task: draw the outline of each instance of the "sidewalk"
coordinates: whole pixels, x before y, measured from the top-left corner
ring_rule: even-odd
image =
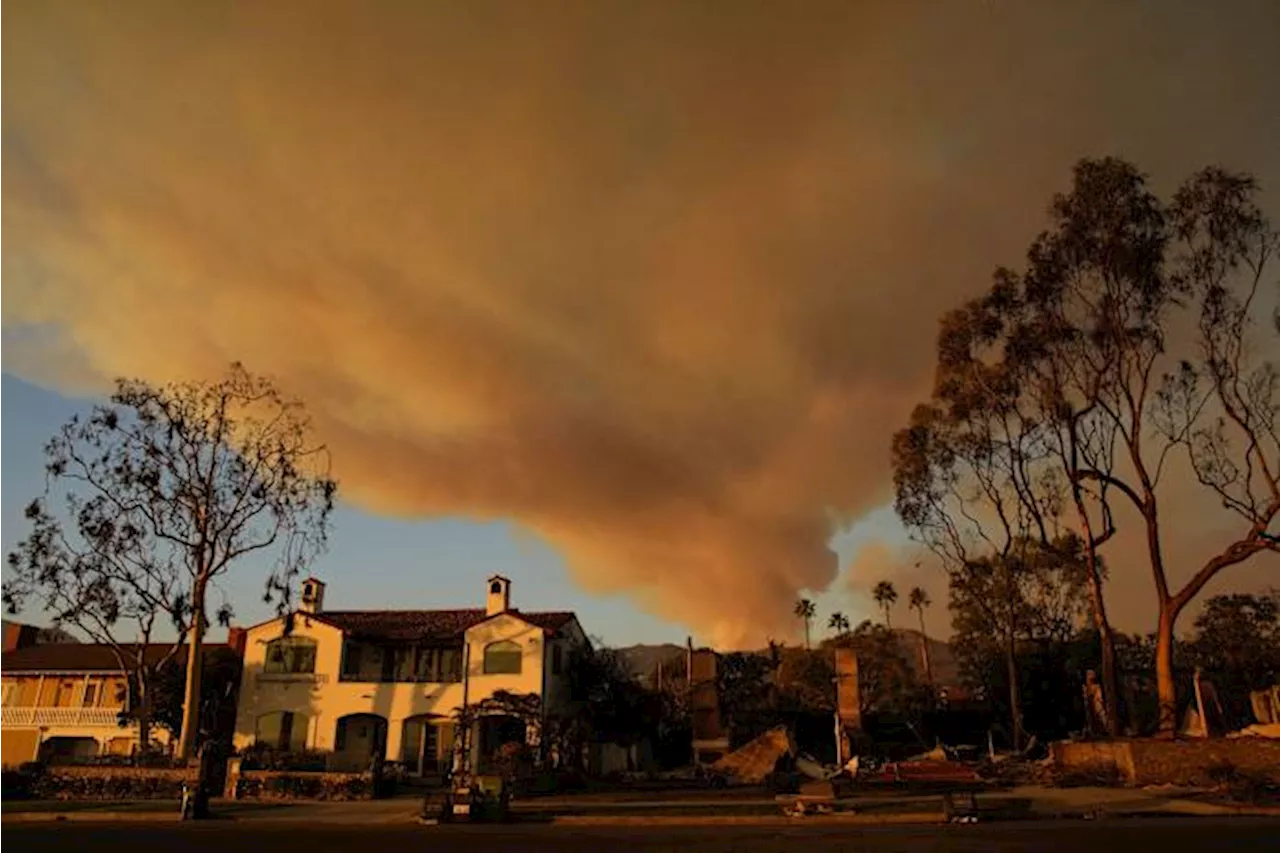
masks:
[[[726,796],[709,799],[656,796],[652,799],[576,799],[572,795],[518,800],[512,803],[513,819],[523,822],[580,825],[675,825],[744,824],[781,825],[798,821],[846,824],[939,823],[945,819],[940,795],[868,795],[841,802],[841,813],[791,818],[784,816],[776,799],[762,795],[737,798]],[[1280,808],[1223,805],[1188,798],[1188,792],[1132,789],[1023,787],[978,794],[979,812],[985,820],[1020,820],[1125,817],[1168,815],[1199,816],[1280,816]],[[359,825],[402,825],[416,822],[422,801],[407,797],[386,800],[339,802],[267,802],[214,800],[211,806],[216,819],[259,824],[288,823]],[[178,803],[164,800],[122,803],[49,802],[6,804],[3,809],[3,823],[68,821],[85,822],[178,822]]]

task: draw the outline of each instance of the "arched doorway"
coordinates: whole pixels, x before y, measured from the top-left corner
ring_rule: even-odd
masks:
[[[374,758],[385,758],[385,750],[387,737],[387,720],[379,715],[366,713],[356,713],[339,718],[336,723],[335,738],[335,752],[340,762],[353,768],[368,769]]]
[[[494,772],[508,762],[527,745],[527,723],[517,716],[502,714],[483,714],[477,719],[475,733],[476,741],[473,757],[480,772]]]
[[[443,778],[448,772],[452,763],[453,756],[455,725],[451,719],[433,714],[422,714],[406,718],[402,724],[401,752],[400,760],[410,774],[428,779]]]

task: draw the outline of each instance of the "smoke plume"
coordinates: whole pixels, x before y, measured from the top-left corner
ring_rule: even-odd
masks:
[[[1280,74],[1273,42],[1280,25],[1276,4],[1074,3],[720,4],[223,2],[78,4],[13,0],[4,57],[5,368],[66,390],[96,389],[116,374],[159,379],[216,374],[237,359],[305,398],[329,446],[347,499],[378,514],[516,519],[560,549],[585,589],[630,592],[646,609],[693,626],[705,639],[731,645],[790,632],[796,592],[828,588],[839,572],[828,537],[889,498],[888,439],[929,387],[938,314],[984,288],[996,263],[1016,263],[1078,156],[1119,152],[1170,184],[1207,162],[1254,170],[1269,187],[1280,183]]]

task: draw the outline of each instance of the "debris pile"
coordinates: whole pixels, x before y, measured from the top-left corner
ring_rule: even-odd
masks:
[[[743,784],[762,784],[774,773],[780,759],[785,756],[794,757],[796,752],[795,746],[788,729],[783,725],[768,731],[736,750],[727,754],[710,766],[712,770]]]

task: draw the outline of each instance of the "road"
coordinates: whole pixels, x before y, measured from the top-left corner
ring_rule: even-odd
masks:
[[[412,827],[318,827],[235,824],[166,825],[152,824],[52,824],[10,825],[3,832],[24,853],[86,850],[127,853],[165,849],[196,853],[295,853],[393,851],[477,851],[481,853],[537,853],[541,851],[619,851],[696,850],[700,853],[803,850],[807,853],[845,850],[980,853],[1123,853],[1149,849],[1169,853],[1180,851],[1280,851],[1280,821],[1261,819],[1148,819],[1073,821],[926,827],[781,827],[722,826],[681,828],[514,826]]]

